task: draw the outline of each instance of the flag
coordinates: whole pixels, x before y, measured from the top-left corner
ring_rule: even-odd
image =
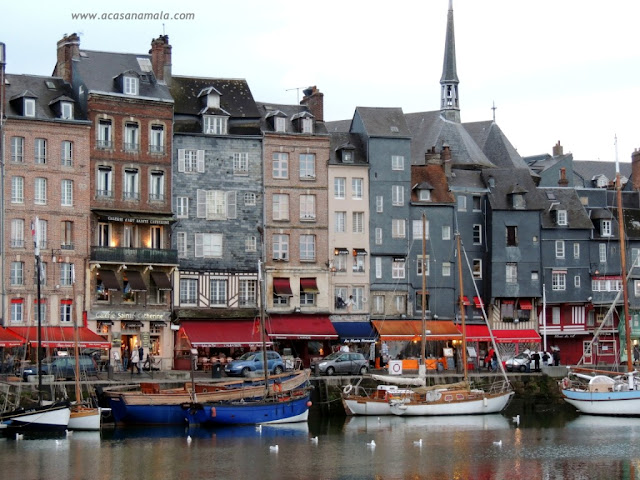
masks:
[[[260,320],[257,316],[256,319],[255,318],[254,323],[252,333],[254,334],[258,334],[260,330]]]
[[[40,255],[39,246],[39,236],[40,238],[39,231],[39,218],[37,217],[36,216],[35,221],[32,221],[31,227],[34,244],[35,255],[38,256]]]

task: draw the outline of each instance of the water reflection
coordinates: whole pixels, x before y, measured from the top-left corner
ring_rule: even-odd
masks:
[[[307,424],[256,427],[252,426],[204,429],[176,427],[166,428],[119,428],[97,432],[74,432],[70,437],[23,440],[0,440],[0,461],[5,479],[36,479],[61,478],[98,480],[115,478],[196,480],[216,478],[225,479],[247,478],[264,479],[426,479],[633,479],[640,470],[640,419],[626,419],[565,415],[560,410],[533,414],[522,410],[520,425],[513,421],[514,412],[504,415],[421,418],[388,417],[314,418]],[[550,422],[549,415],[554,415],[553,427],[539,426]],[[317,443],[310,440],[317,435]]]

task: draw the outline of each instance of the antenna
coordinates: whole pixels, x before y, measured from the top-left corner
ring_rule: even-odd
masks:
[[[297,100],[298,104],[300,103],[300,99],[299,96],[300,90],[305,88],[307,87],[296,87],[288,89],[284,90],[286,91],[290,91],[295,90],[297,91]]]

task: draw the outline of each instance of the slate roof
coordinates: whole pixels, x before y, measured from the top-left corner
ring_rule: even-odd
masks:
[[[477,170],[456,169],[452,169],[452,175],[449,179],[449,185],[451,189],[459,190],[478,191],[487,191],[487,186],[482,178],[481,171]]]
[[[338,132],[349,132],[351,127],[352,119],[348,119],[346,120],[342,120],[326,122],[325,120],[325,125],[329,133]]]
[[[588,213],[582,204],[576,190],[572,188],[558,188],[540,187],[540,191],[547,199],[550,205],[541,213],[541,224],[542,228],[557,228],[580,229],[593,229],[593,223]],[[567,226],[558,227],[553,212],[555,210],[567,210]]]
[[[360,117],[363,123],[366,134],[370,137],[399,138],[411,138],[411,132],[407,126],[404,115],[401,108],[363,107],[356,107],[356,112]]]
[[[267,116],[269,112],[278,111],[278,110],[286,115],[286,132],[282,133],[293,134],[302,134],[293,127],[291,120],[303,112],[309,112],[308,106],[298,105],[277,104],[261,102],[256,102],[256,104],[261,121],[261,127],[264,132],[274,132],[274,129],[271,124],[267,120]],[[324,122],[318,121],[316,119],[313,135],[326,134],[327,132]]]
[[[411,181],[412,185],[411,196],[411,201],[417,203],[423,204],[438,203],[455,203],[455,197],[449,190],[447,178],[441,165],[411,165]],[[419,200],[418,193],[418,189],[431,189],[431,200],[427,202]]]
[[[581,186],[589,188],[595,186],[591,180],[598,175],[605,175],[609,180],[614,181],[616,177],[615,168],[615,162],[607,161],[589,161],[581,160],[579,161],[574,159],[573,163],[574,173],[574,181],[576,186]],[[631,178],[632,170],[632,166],[630,162],[619,163],[621,176],[627,179]]]
[[[337,132],[333,133],[330,133],[330,149],[329,164],[334,165],[345,165],[349,166],[354,165],[368,165],[366,154],[359,135],[346,132]],[[338,149],[345,145],[353,146],[354,159],[354,163],[343,163],[341,159],[341,155]]]
[[[464,127],[490,161],[498,167],[505,168],[521,168],[528,169],[529,167],[499,127],[494,121],[482,121],[478,122],[463,123]]]
[[[630,240],[640,240],[640,209],[635,209],[625,208],[623,214],[624,219],[625,229],[626,238]]]
[[[507,192],[526,190],[525,199],[525,208],[522,210],[542,210],[549,207],[549,203],[545,196],[536,186],[528,170],[508,168],[503,169],[501,168],[482,170],[482,176],[487,185],[490,185],[490,178],[494,179],[494,186],[490,188],[488,199],[493,210],[510,210],[517,211],[522,209],[514,209]]]
[[[52,108],[56,101],[61,100],[65,97],[69,100],[73,102],[73,93],[70,85],[65,83],[62,78],[56,77],[29,75],[22,75],[6,74],[6,98],[10,99],[14,97],[17,99],[21,98],[26,91],[31,92],[26,96],[36,96],[36,104],[35,119],[46,119],[48,120],[57,119],[62,121]],[[17,106],[16,101],[8,101],[6,107],[6,116],[22,116],[22,111],[16,109]],[[80,108],[74,108],[74,120],[85,120],[86,118],[82,113]],[[52,84],[53,88],[49,88],[48,83]]]
[[[147,54],[139,54],[104,52],[100,51],[80,50],[79,57],[73,59],[74,82],[78,79],[84,84],[90,93],[102,93],[123,94],[113,79],[126,72],[136,72],[140,77],[138,95],[127,95],[127,97],[138,98],[156,99],[169,102],[174,102],[167,86],[163,83],[158,83],[152,71],[142,67],[138,59],[146,59],[150,65],[151,57]]]

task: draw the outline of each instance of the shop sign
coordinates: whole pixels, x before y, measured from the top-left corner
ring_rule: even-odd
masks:
[[[122,321],[170,321],[170,312],[136,311],[115,311],[105,310],[103,311],[92,311],[88,313],[88,320],[105,321],[113,321],[117,320]]]
[[[148,332],[141,332],[140,336],[141,336],[142,345],[143,347],[148,349],[151,345],[150,340],[150,333]]]

